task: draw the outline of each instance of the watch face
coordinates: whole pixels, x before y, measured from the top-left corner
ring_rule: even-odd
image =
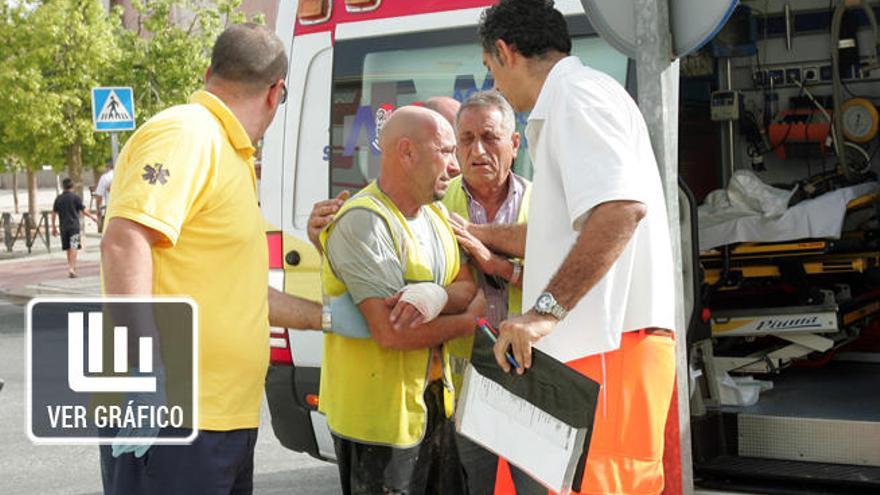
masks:
[[[536,302],[535,306],[537,311],[543,313],[549,312],[555,302],[550,294],[545,293],[540,295]]]

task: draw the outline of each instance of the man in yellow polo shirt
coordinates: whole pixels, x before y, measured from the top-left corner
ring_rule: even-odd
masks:
[[[227,29],[218,37],[205,78],[205,90],[194,93],[189,104],[172,107],[154,116],[131,137],[118,159],[102,248],[104,291],[111,295],[178,295],[192,297],[199,306],[199,435],[191,446],[157,446],[134,449],[101,449],[105,493],[145,494],[152,493],[250,493],[253,489],[253,455],[260,415],[260,405],[269,356],[269,324],[299,328],[320,328],[320,306],[270,290],[267,298],[268,262],[263,218],[256,197],[256,178],[253,165],[254,143],[260,140],[286,96],[287,55],[279,38],[266,27],[244,23]]]

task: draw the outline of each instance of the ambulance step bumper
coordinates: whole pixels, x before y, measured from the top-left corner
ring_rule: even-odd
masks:
[[[746,457],[728,456],[720,456],[696,466],[697,484],[702,487],[750,493],[791,494],[844,494],[851,495],[880,493],[880,467],[871,467]]]
[[[833,362],[818,369],[791,369],[773,377],[774,389],[763,394],[756,405],[743,408],[731,408],[726,411],[736,413],[737,452],[740,456],[761,458],[880,467],[880,394],[877,390],[876,376],[880,376],[880,365],[872,363],[855,363]]]
[[[819,419],[812,418],[764,416],[741,414],[737,417],[739,456],[750,457],[880,467],[880,423],[875,422]]]

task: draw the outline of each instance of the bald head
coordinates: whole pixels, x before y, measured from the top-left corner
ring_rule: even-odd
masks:
[[[286,76],[288,65],[283,44],[276,34],[267,27],[252,23],[245,23],[230,26],[220,34],[212,50],[210,71],[211,77],[219,77],[225,81],[256,88],[270,85]]]
[[[380,183],[384,190],[406,204],[424,205],[442,198],[446,191],[449,179],[448,169],[451,163],[455,163],[455,136],[451,125],[437,112],[425,108],[413,106],[404,106],[394,111],[382,128],[380,136],[381,160]]]
[[[429,98],[425,102],[425,107],[435,111],[443,116],[450,124],[454,126],[456,116],[459,110],[460,104],[456,99],[446,96],[437,96]]]

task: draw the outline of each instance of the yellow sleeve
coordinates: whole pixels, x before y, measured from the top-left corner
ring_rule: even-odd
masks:
[[[107,215],[108,221],[115,217],[125,218],[160,232],[166,239],[159,245],[172,246],[176,243],[183,225],[192,214],[196,203],[210,187],[213,180],[215,168],[212,138],[214,134],[202,126],[196,126],[176,118],[160,118],[149,121],[129,139],[118,159],[113,182],[113,193]]]

